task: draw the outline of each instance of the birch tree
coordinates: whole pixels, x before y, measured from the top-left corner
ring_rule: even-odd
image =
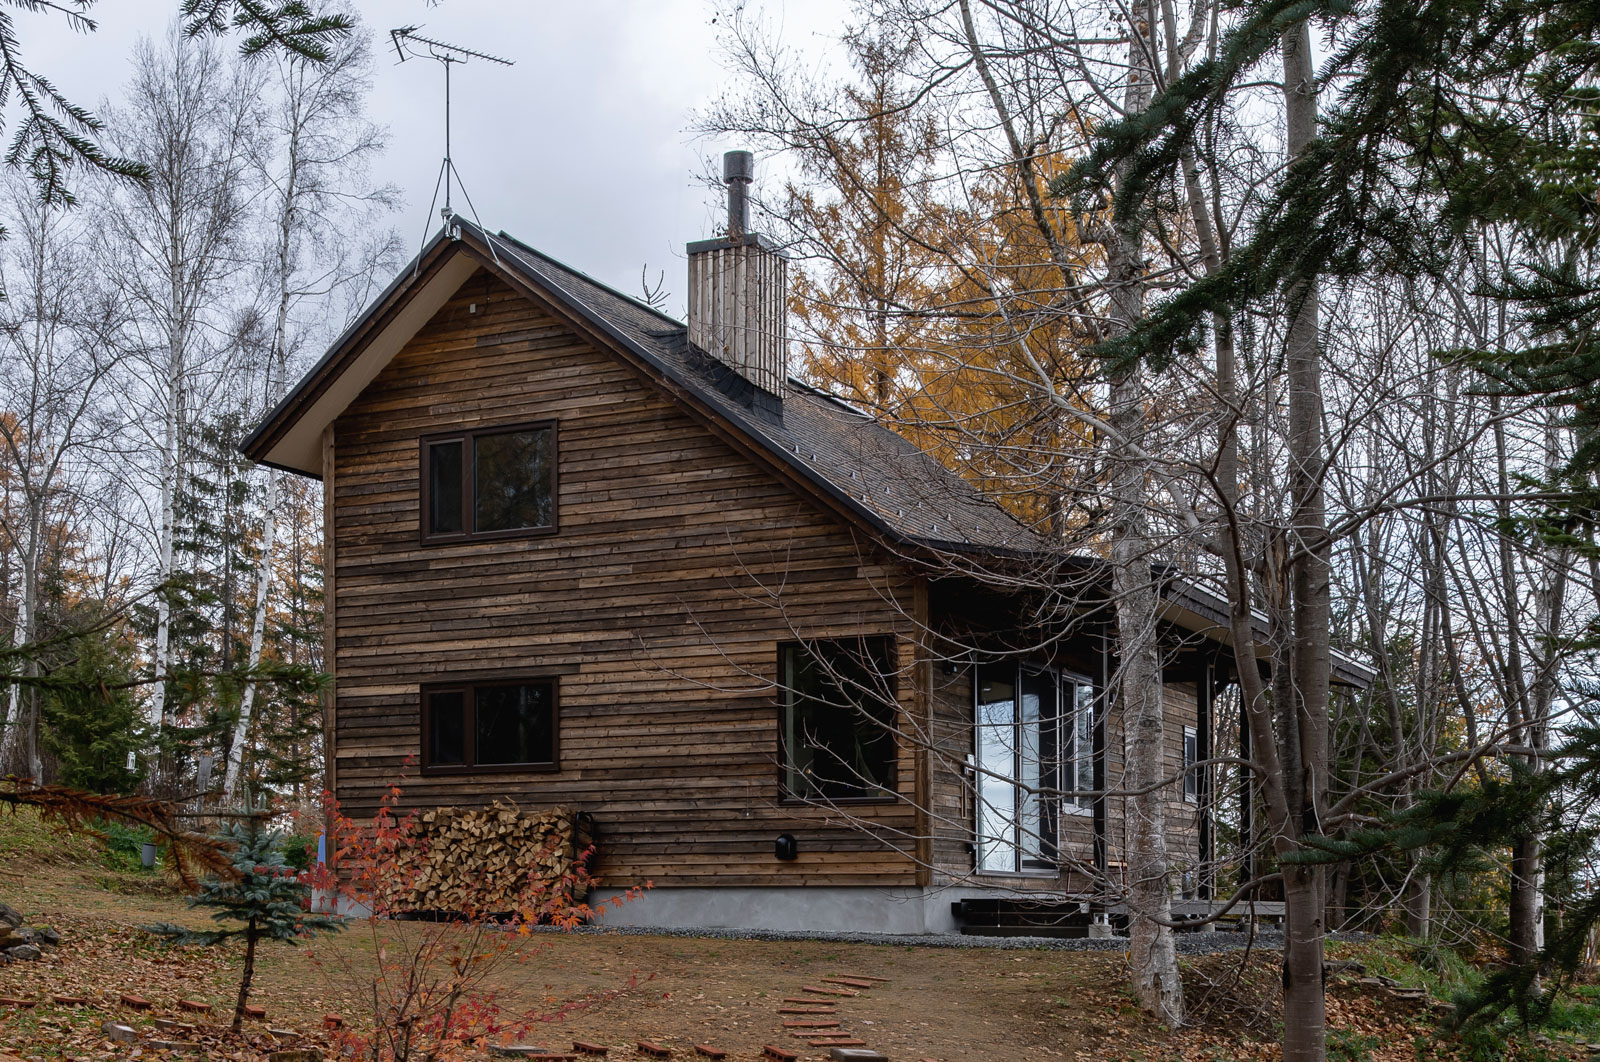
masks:
[[[166,722],[173,608],[180,598],[173,558],[180,535],[178,497],[198,416],[224,391],[233,348],[223,314],[230,301],[229,283],[245,268],[244,230],[251,196],[249,159],[260,122],[256,107],[258,84],[247,69],[229,64],[214,42],[186,39],[174,27],[160,43],[143,40],[135,50],[135,71],[123,105],[110,111],[111,142],[149,167],[147,181],[109,186],[104,197],[104,258],[114,264],[119,294],[130,320],[123,342],[144,374],[141,382],[128,381],[130,394],[140,395],[135,437],[155,459],[147,474],[157,496],[149,527],[155,560],[152,580],[159,589],[150,657],[152,684],[147,708],[152,740],[158,743]],[[150,776],[160,779],[160,760],[152,760]]]
[[[284,394],[297,344],[295,313],[309,302],[320,306],[331,292],[378,272],[394,255],[393,241],[379,227],[374,238],[347,239],[350,230],[370,231],[369,223],[393,202],[392,190],[370,186],[366,165],[382,148],[385,136],[365,118],[365,99],[371,87],[371,57],[364,38],[354,37],[319,64],[297,55],[275,56],[270,81],[273,100],[269,121],[270,136],[259,145],[255,165],[264,186],[269,237],[265,288],[270,323],[265,366],[261,366],[263,410],[270,410]],[[280,503],[280,473],[268,469],[262,506],[261,557],[256,577],[245,682],[226,757],[223,798],[233,803],[244,763],[259,684],[255,675],[261,664],[268,623]]]
[[[11,235],[0,251],[0,284],[8,294],[0,325],[0,451],[13,496],[0,519],[0,542],[16,562],[14,645],[22,648],[19,681],[10,683],[0,762],[22,776],[41,779],[39,673],[38,654],[27,649],[40,638],[43,583],[58,558],[56,544],[78,525],[93,479],[96,450],[108,444],[116,429],[108,389],[121,357],[112,344],[112,326],[96,299],[100,282],[89,266],[83,225],[60,207],[39,201],[21,181],[13,179],[6,186],[4,199]]]

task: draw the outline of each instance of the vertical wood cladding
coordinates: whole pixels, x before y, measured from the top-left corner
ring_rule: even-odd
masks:
[[[346,810],[367,814],[403,771],[407,806],[474,804],[506,796],[529,808],[563,804],[595,814],[601,875],[608,884],[915,884],[915,830],[915,751],[903,741],[896,776],[904,800],[848,807],[865,830],[846,822],[842,812],[785,804],[779,794],[776,643],[794,638],[894,634],[904,677],[926,673],[916,666],[914,578],[873,555],[857,537],[681,411],[661,390],[480,270],[338,418],[332,436],[330,607],[338,618],[331,661],[337,676],[333,778]],[[419,544],[418,439],[429,432],[545,420],[558,422],[560,533],[540,538],[430,545]],[[435,681],[496,675],[554,676],[560,685],[560,765],[555,773],[421,776],[413,761],[419,753],[419,686]],[[797,836],[801,854],[793,863],[775,860],[772,840],[783,831]],[[918,681],[898,682],[902,711],[928,710]]]
[[[705,241],[690,245],[688,257],[688,331],[690,341],[729,365],[754,384],[771,394],[783,395],[787,377],[787,325],[788,303],[787,260],[760,237],[752,235],[737,239]]]

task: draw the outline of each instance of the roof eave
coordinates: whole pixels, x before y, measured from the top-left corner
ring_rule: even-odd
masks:
[[[345,329],[318,361],[271,411],[239,444],[238,451],[256,463],[320,479],[320,471],[290,465],[272,460],[268,455],[305,413],[308,405],[339,373],[340,364],[371,334],[375,324],[402,301],[407,291],[425,281],[442,255],[442,248],[452,240],[447,230],[441,228],[358,318]]]

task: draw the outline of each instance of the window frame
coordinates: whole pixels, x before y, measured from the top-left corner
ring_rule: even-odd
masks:
[[[1199,730],[1194,726],[1185,725],[1181,727],[1182,795],[1184,802],[1191,804],[1199,804],[1202,788],[1201,769],[1197,766],[1200,761]],[[1192,760],[1190,754],[1190,741],[1193,742],[1194,754]]]
[[[850,635],[778,642],[775,654],[775,670],[778,699],[776,715],[778,804],[786,806],[808,806],[892,804],[899,800],[901,742],[895,731],[901,711],[897,637],[891,633]],[[882,786],[883,794],[843,797],[809,797],[791,792],[788,783],[791,767],[788,754],[787,715],[790,709],[790,689],[786,685],[785,653],[794,647],[810,651],[811,646],[854,641],[885,643],[886,658],[894,668],[887,678],[891,694],[888,704],[894,718],[887,731],[893,746],[887,780]]]
[[[418,456],[419,540],[421,545],[440,545],[457,543],[539,537],[556,534],[559,529],[559,432],[557,418],[544,419],[431,433],[418,436]],[[477,495],[477,462],[476,439],[481,437],[543,430],[550,431],[550,477],[551,521],[548,526],[481,532],[466,529],[476,523]],[[431,446],[459,441],[462,446],[462,476],[461,521],[463,530],[459,532],[435,533],[430,531],[432,503],[431,486]]]
[[[1071,785],[1058,785],[1062,793],[1092,791],[1095,787],[1094,775],[1095,765],[1094,730],[1101,692],[1099,684],[1085,675],[1065,669],[1055,671],[1058,684],[1058,705],[1066,699],[1061,695],[1069,684],[1074,694],[1074,702],[1069,712],[1062,712],[1060,725],[1067,739],[1060,747],[1072,751],[1058,755],[1058,772],[1070,766],[1074,777]],[[1095,798],[1091,796],[1063,796],[1060,813],[1065,815],[1092,816]],[[1077,702],[1077,692],[1085,687],[1091,692],[1089,703],[1081,707]],[[1081,724],[1080,717],[1088,722],[1086,728]],[[1087,779],[1081,776],[1086,771]]]
[[[561,720],[559,675],[536,675],[514,674],[453,679],[447,677],[421,684],[419,688],[419,736],[420,772],[425,775],[492,774],[507,773],[555,773],[560,771],[560,724]],[[476,691],[478,687],[537,685],[548,686],[550,699],[551,760],[525,763],[480,765],[474,763],[476,750]],[[430,701],[433,694],[458,691],[463,694],[463,760],[468,762],[448,764],[431,764],[431,720]]]
[[[1068,797],[1064,793],[1092,789],[1096,755],[1093,738],[1101,696],[1100,685],[1086,674],[1067,668],[1043,666],[1018,659],[1010,669],[1013,694],[1012,731],[1019,731],[1024,726],[1018,708],[1027,676],[1046,677],[1053,683],[1056,712],[1046,725],[1055,732],[1055,761],[1048,763],[1041,761],[1041,772],[1054,775],[1052,788],[1059,794],[1040,810],[1039,854],[1030,854],[1020,836],[1022,798],[1018,795],[1013,806],[1012,837],[1006,844],[1013,855],[1012,869],[986,867],[983,863],[985,841],[981,792],[975,794],[973,829],[974,873],[988,875],[1021,877],[1058,876],[1060,872],[1061,826],[1068,817],[1092,817],[1096,800],[1092,797]],[[979,728],[983,726],[978,701],[981,691],[981,674],[985,669],[1004,670],[1007,660],[979,662],[971,670],[973,737],[972,763],[976,766],[982,761]],[[1013,760],[1010,783],[1014,793],[1020,793],[1022,739],[1011,741]],[[1080,712],[1078,690],[1088,689],[1091,696]],[[1074,778],[1069,786],[1063,776],[1070,770]],[[1084,769],[1091,775],[1087,780],[1079,776]],[[1042,864],[1054,859],[1054,869]],[[1081,747],[1084,735],[1088,738],[1087,748]],[[974,774],[973,786],[981,785]]]

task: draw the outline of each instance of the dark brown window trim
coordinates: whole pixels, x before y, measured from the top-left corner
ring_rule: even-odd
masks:
[[[517,673],[497,676],[477,676],[455,680],[443,679],[421,685],[419,691],[421,774],[428,775],[492,774],[507,773],[554,773],[560,771],[560,683],[558,675]],[[475,689],[479,686],[499,686],[513,684],[545,684],[550,688],[551,714],[551,761],[479,766],[470,762],[474,758],[475,724],[472,716],[475,711]],[[463,756],[468,762],[463,764],[432,765],[430,703],[431,694],[461,690],[463,697]]]
[[[556,534],[559,528],[559,432],[557,419],[538,420],[427,434],[419,437],[418,456],[419,540],[422,545],[438,545],[539,537]],[[549,526],[490,532],[463,531],[455,533],[434,534],[429,532],[431,513],[429,449],[432,445],[460,441],[463,450],[461,523],[464,529],[472,519],[476,510],[476,451],[473,442],[477,437],[549,429],[551,433],[551,522]]]
[[[890,661],[897,664],[899,647],[895,634],[851,635],[824,638],[792,640],[778,643],[775,652],[775,688],[780,692],[776,710],[777,747],[777,802],[780,806],[797,808],[810,807],[825,811],[832,805],[853,806],[892,805],[903,800],[898,791],[900,779],[900,740],[895,736],[895,752],[890,761],[889,777],[883,788],[888,792],[875,796],[809,798],[791,793],[787,787],[788,761],[785,728],[786,697],[784,655],[789,647],[852,641],[882,641],[887,643]],[[887,677],[892,689],[891,705],[897,718],[901,712],[898,677],[898,673]]]

